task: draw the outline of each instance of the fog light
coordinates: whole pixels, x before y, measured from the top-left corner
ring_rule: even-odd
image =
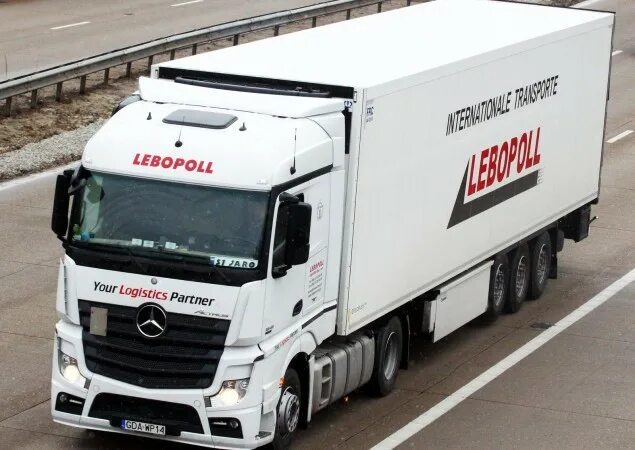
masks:
[[[81,374],[79,370],[77,360],[74,358],[60,351],[59,352],[59,366],[60,372],[65,379],[71,383],[75,384],[79,386],[84,387],[86,380]]]
[[[232,406],[237,404],[245,397],[249,384],[249,378],[245,379],[224,381],[219,391],[216,395],[209,398],[211,407],[217,407]]]
[[[231,419],[229,422],[229,424],[230,428],[235,429],[239,428],[240,424],[236,419]]]

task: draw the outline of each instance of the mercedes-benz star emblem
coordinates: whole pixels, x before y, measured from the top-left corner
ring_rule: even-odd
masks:
[[[152,304],[148,304],[143,306],[138,310],[136,320],[137,328],[141,334],[149,338],[155,338],[161,336],[165,331],[167,324],[167,317],[165,311],[157,305]]]

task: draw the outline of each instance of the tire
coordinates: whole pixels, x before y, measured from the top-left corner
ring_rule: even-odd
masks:
[[[491,268],[489,289],[488,298],[488,308],[485,314],[485,318],[492,320],[497,318],[503,311],[506,303],[509,281],[509,264],[507,254],[499,254],[494,258],[494,262]]]
[[[529,246],[524,242],[513,252],[510,264],[510,269],[509,286],[505,310],[511,314],[519,311],[528,294],[531,276],[530,275],[531,267],[529,251]]]
[[[289,367],[285,374],[280,398],[277,409],[277,418],[274,439],[270,447],[276,450],[282,450],[290,448],[295,433],[299,425],[301,412],[301,384],[299,376],[295,369]]]
[[[399,371],[401,357],[403,345],[403,332],[400,319],[395,315],[383,326],[376,332],[375,352],[375,356],[372,376],[369,385],[371,392],[377,396],[386,396],[393,390]]]
[[[531,255],[531,259],[530,284],[528,294],[529,299],[539,299],[544,292],[549,278],[551,265],[552,249],[550,235],[546,231],[532,242],[530,251]]]

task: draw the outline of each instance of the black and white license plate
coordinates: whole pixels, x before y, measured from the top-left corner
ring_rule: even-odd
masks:
[[[120,423],[120,428],[124,430],[138,432],[153,434],[158,435],[166,435],[165,425],[151,424],[137,421],[127,420],[123,419]]]

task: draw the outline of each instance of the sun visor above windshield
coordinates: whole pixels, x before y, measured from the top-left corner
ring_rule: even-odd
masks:
[[[139,92],[142,99],[150,102],[165,103],[208,107],[258,113],[281,117],[302,118],[337,112],[344,110],[344,100],[335,98],[322,98],[275,95],[234,91],[176,83],[172,81],[161,80],[142,77],[139,80]]]

